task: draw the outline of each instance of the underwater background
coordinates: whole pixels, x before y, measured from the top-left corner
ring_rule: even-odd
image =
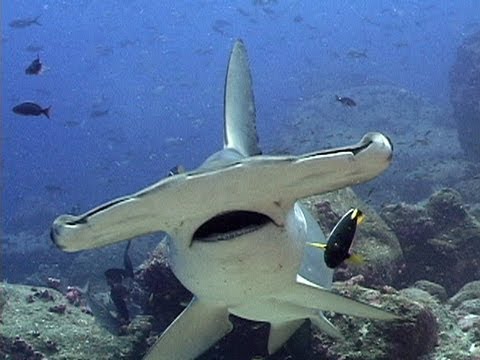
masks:
[[[146,338],[132,351],[131,332],[123,339],[116,333],[110,338],[99,336],[96,355],[74,351],[75,341],[60,344],[54,332],[45,337],[39,332],[19,332],[33,322],[29,300],[38,305],[38,314],[51,313],[50,293],[43,293],[42,287],[54,287],[56,300],[75,289],[103,294],[102,310],[91,309],[101,327],[116,327],[108,313],[118,311],[110,302],[104,272],[123,265],[125,244],[76,254],[61,253],[50,241],[51,222],[62,213],[80,214],[113,198],[136,192],[166,176],[177,164],[192,170],[223,145],[223,96],[226,67],[232,44],[240,37],[246,44],[252,71],[260,146],[265,154],[295,154],[356,143],[367,131],[381,131],[394,142],[394,159],[391,168],[374,181],[352,188],[362,202],[395,234],[402,251],[385,271],[347,269],[336,278],[345,281],[360,273],[367,279],[363,285],[373,288],[407,288],[424,279],[442,288],[423,286],[446,294],[424,306],[432,308],[439,325],[428,330],[436,338],[426,349],[399,358],[473,359],[480,357],[480,311],[479,298],[480,212],[480,1],[298,1],[266,0],[222,1],[15,1],[1,3],[2,49],[2,120],[1,279],[4,283],[2,307],[17,303],[17,321],[24,326],[1,335],[0,354],[10,359],[30,359],[16,337],[38,348],[48,359],[140,358],[148,346]],[[154,260],[161,234],[133,242],[129,253],[136,271],[144,271],[129,305],[132,317],[156,314],[159,306],[142,306],[153,290],[145,272]],[[365,351],[371,343],[365,341],[356,352],[346,346],[333,353],[317,351],[315,359],[395,358]],[[22,116],[11,109],[28,100],[44,108],[51,106],[50,116]],[[250,359],[256,355],[231,352],[204,355],[206,359]],[[26,74],[26,69],[38,57],[44,67],[39,75]],[[458,328],[458,334],[441,341],[442,326]],[[71,317],[94,317],[79,310],[80,301],[72,304]],[[291,349],[276,358],[306,358]],[[326,200],[318,200],[315,204],[320,221]],[[336,96],[352,98],[356,106],[345,106]],[[461,300],[453,297],[466,285],[472,284]],[[372,258],[386,257],[366,248]],[[342,216],[341,211],[327,205],[328,211]],[[63,327],[73,323],[55,318]],[[74,327],[63,330],[74,338]],[[28,285],[15,290],[9,284]],[[153,324],[157,332],[166,324]],[[188,294],[178,295],[188,303]],[[108,308],[103,319],[98,313]]]

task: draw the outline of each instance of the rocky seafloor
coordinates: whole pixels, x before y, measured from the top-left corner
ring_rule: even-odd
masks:
[[[467,284],[456,294],[448,299],[444,287],[428,281],[418,281],[414,286],[400,290],[387,286],[375,290],[362,287],[362,276],[336,284],[335,291],[395,312],[405,318],[397,322],[380,322],[332,314],[328,315],[345,336],[345,341],[335,341],[310,327],[308,323],[297,331],[280,351],[268,358],[265,353],[268,324],[254,323],[234,318],[235,330],[205,354],[200,359],[326,359],[330,360],[349,359],[367,360],[372,359],[477,359],[480,355],[480,281],[475,281]],[[141,359],[148,345],[152,343],[159,331],[151,332],[155,322],[152,317],[142,316],[135,318],[121,336],[111,334],[98,323],[92,315],[66,303],[61,294],[52,289],[36,288],[20,285],[1,284],[1,292],[3,301],[2,332],[0,339],[0,357],[9,359]],[[163,312],[162,317],[171,317],[185,305],[178,303],[169,305],[170,314]],[[40,297],[47,290],[54,299],[48,300]],[[66,309],[60,312],[51,309],[64,305]],[[30,301],[32,295],[36,298]]]
[[[451,189],[442,189],[431,196],[429,200],[421,204],[398,204],[385,207],[376,221],[384,225],[372,224],[362,233],[355,250],[366,255],[368,263],[352,270],[346,265],[337,270],[334,291],[393,312],[402,317],[400,321],[390,322],[373,321],[330,313],[326,314],[345,336],[343,341],[335,341],[305,323],[279,352],[268,357],[265,350],[269,324],[251,322],[232,317],[235,327],[234,331],[209,350],[201,359],[360,359],[479,359],[480,352],[480,281],[473,280],[477,277],[475,262],[479,257],[475,247],[467,247],[480,241],[480,224],[463,203],[459,193]],[[140,359],[158,335],[185,307],[191,296],[174,277],[165,258],[165,245],[161,243],[151,257],[137,269],[135,276],[136,287],[143,290],[145,302],[139,301],[147,315],[134,316],[130,324],[122,326],[116,334],[107,330],[101,320],[94,317],[86,302],[72,302],[68,292],[45,287],[18,285],[3,283],[0,288],[1,330],[0,355],[7,359]],[[307,206],[323,215],[318,221],[327,231],[346,203],[357,205],[362,203],[351,190],[343,190],[343,195],[314,197],[305,202]],[[390,269],[384,262],[367,256],[381,237],[391,236],[387,246],[400,249],[389,261]],[[386,278],[372,275],[379,272],[389,273]],[[372,218],[368,205],[362,204]],[[361,245],[366,240],[371,246]]]
[[[2,283],[0,287],[0,301],[2,313],[1,321],[0,350],[0,359],[28,360],[53,359],[133,359],[147,332],[151,327],[147,317],[137,317],[130,325],[124,336],[117,336],[111,333],[104,327],[99,325],[92,314],[81,307],[70,304],[64,295],[55,289]]]

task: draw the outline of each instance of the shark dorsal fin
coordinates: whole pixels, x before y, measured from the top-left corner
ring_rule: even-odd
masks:
[[[234,149],[245,157],[262,154],[258,144],[258,138],[256,128],[256,114],[253,91],[252,80],[247,53],[243,41],[237,39],[230,56],[225,83],[224,104],[224,148],[229,148]]]

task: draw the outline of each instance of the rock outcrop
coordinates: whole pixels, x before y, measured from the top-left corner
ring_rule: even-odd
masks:
[[[451,100],[454,110],[454,115],[457,125],[459,141],[466,155],[471,159],[476,161],[480,161],[480,139],[478,134],[480,133],[480,35],[480,31],[463,40],[464,41],[457,51],[457,58],[450,72]]]
[[[396,234],[402,247],[406,263],[405,274],[405,284],[408,285],[417,280],[426,279],[442,285],[451,294],[457,291],[463,285],[480,277],[478,262],[480,255],[480,223],[467,211],[460,194],[456,190],[446,188],[434,193],[424,205],[403,203],[385,206],[380,214]]]

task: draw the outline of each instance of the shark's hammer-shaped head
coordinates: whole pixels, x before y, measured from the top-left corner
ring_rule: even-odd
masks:
[[[288,212],[296,201],[305,197],[330,191],[371,180],[389,166],[392,156],[392,145],[386,137],[378,133],[369,133],[357,145],[309,153],[298,156],[276,156],[260,155],[236,160],[214,169],[206,168],[166,178],[137,193],[110,201],[79,216],[62,215],[54,221],[51,231],[51,238],[57,246],[68,252],[100,247],[142,235],[164,231],[177,238],[182,247],[189,246],[198,230],[209,229],[209,225],[219,225],[221,221],[211,221],[219,216],[234,228],[240,226],[238,220],[248,227],[265,216],[278,225],[283,225]],[[211,232],[218,230],[210,227]],[[258,218],[252,215],[258,213]]]
[[[318,151],[296,156],[276,156],[262,155],[257,143],[252,83],[245,46],[238,40],[231,53],[225,87],[224,148],[211,156],[198,169],[166,178],[136,193],[109,202],[78,216],[62,215],[54,221],[51,231],[52,242],[65,251],[77,251],[99,247],[147,234],[164,231],[169,234],[169,259],[173,273],[195,296],[188,308],[171,324],[148,354],[146,359],[193,359],[231,330],[229,314],[271,323],[268,350],[273,353],[308,318],[331,336],[341,336],[335,327],[321,314],[323,310],[387,320],[396,319],[395,315],[332,293],[328,290],[332,281],[332,270],[328,269],[317,249],[304,246],[307,241],[321,242],[324,236],[315,220],[297,201],[308,196],[324,193],[368,181],[383,172],[392,160],[393,147],[389,139],[380,133],[368,133],[356,144],[340,148]]]

